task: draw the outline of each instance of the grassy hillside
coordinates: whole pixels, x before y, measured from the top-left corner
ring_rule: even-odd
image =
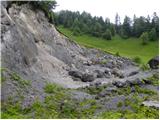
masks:
[[[131,58],[140,57],[143,63],[147,63],[148,60],[157,55],[158,55],[159,50],[159,45],[157,41],[155,42],[151,42],[147,45],[143,46],[141,43],[141,40],[136,38],[122,39],[121,37],[117,36],[113,37],[113,39],[109,41],[106,40],[101,38],[98,38],[86,35],[78,36],[74,36],[71,31],[67,29],[62,27],[63,26],[59,26],[58,29],[67,36],[73,40],[74,40],[81,45],[83,45],[89,47],[97,48],[110,53],[114,54],[118,52],[119,52],[120,55],[123,56]]]

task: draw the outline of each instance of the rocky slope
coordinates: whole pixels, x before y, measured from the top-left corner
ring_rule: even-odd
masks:
[[[43,12],[39,10],[35,11],[31,9],[30,5],[23,5],[19,6],[12,4],[8,9],[7,5],[1,4],[1,54],[2,52],[1,58],[2,64],[1,68],[2,76],[2,87],[1,91],[2,93],[1,98],[2,102],[12,98],[17,101],[23,97],[23,101],[22,106],[26,107],[27,106],[33,103],[34,100],[38,98],[39,100],[43,101],[46,95],[44,88],[47,83],[55,83],[65,88],[69,88],[73,89],[72,93],[73,97],[79,100],[84,98],[89,99],[97,99],[97,101],[105,105],[105,109],[116,109],[115,103],[122,101],[125,97],[120,96],[116,96],[109,97],[108,94],[113,91],[123,87],[130,86],[134,89],[133,85],[142,85],[152,90],[158,91],[157,86],[150,85],[150,88],[146,85],[151,81],[146,79],[153,76],[154,74],[158,74],[158,70],[150,70],[144,71],[138,66],[128,58],[119,57],[115,56],[93,49],[88,49],[80,46],[74,42],[70,40],[62,34],[57,31],[54,25],[49,23]],[[93,88],[97,89],[102,86],[109,86],[104,89],[93,94],[87,91]],[[109,99],[110,98],[110,102],[106,102],[105,99]],[[144,84],[144,78],[146,81]]]

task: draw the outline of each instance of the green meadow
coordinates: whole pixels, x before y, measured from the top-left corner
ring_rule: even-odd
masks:
[[[146,45],[142,45],[142,41],[140,39],[136,38],[132,38],[124,39],[117,35],[116,35],[111,39],[113,40],[106,40],[102,38],[93,37],[88,35],[84,35],[74,36],[72,32],[72,31],[61,26],[58,26],[57,29],[72,40],[73,40],[79,44],[83,46],[94,48],[96,48],[112,54],[120,53],[118,54],[121,56],[127,57],[133,59],[137,57],[138,57],[141,59],[142,63],[146,63],[153,57],[159,54],[159,45],[158,41],[152,41],[150,42]]]

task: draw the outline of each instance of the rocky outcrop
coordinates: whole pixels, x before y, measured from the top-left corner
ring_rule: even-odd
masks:
[[[8,5],[8,4],[2,2],[1,7],[1,29],[2,27],[1,36],[1,52],[2,68],[7,68],[8,70],[16,72],[20,76],[25,79],[30,81],[31,85],[37,93],[36,97],[41,97],[44,93],[43,89],[46,82],[54,82],[63,86],[66,87],[74,85],[74,87],[79,85],[78,83],[74,83],[72,78],[68,75],[68,71],[74,64],[76,68],[81,65],[82,61],[86,60],[83,54],[85,54],[85,50],[75,43],[71,41],[66,37],[59,33],[54,26],[54,25],[49,23],[43,12],[39,10],[33,11],[29,5],[25,4],[19,6],[15,4]],[[2,91],[2,100],[6,100],[9,95],[17,86],[11,81],[6,80],[2,84]],[[29,93],[25,93],[24,98],[28,99],[31,94]],[[10,88],[11,85],[16,87]],[[30,98],[33,99],[34,97]],[[72,56],[75,55],[75,57]],[[9,94],[8,95],[3,94]]]

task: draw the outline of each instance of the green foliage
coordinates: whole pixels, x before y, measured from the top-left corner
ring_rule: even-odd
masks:
[[[45,92],[48,93],[53,93],[57,92],[62,89],[64,88],[60,87],[59,86],[52,83],[47,83],[45,87],[44,88]]]
[[[151,77],[146,79],[152,82],[152,85],[158,86],[159,84],[159,74],[155,74]]]
[[[146,88],[141,88],[141,87],[136,85],[135,88],[137,93],[141,93],[151,95],[156,94],[156,92],[148,89]]]
[[[18,103],[14,104],[16,103],[12,104],[14,103],[8,103],[6,104],[2,103],[2,107],[1,111],[2,109],[1,118],[4,119],[9,119],[7,118],[17,119],[26,118],[24,114],[26,112],[22,112],[22,110],[20,104]]]
[[[142,39],[142,45],[147,45],[148,43],[149,38],[148,33],[149,32],[143,32],[141,36],[140,37],[141,41]]]
[[[106,33],[103,33],[102,37],[107,40],[111,40],[112,38],[111,33],[109,29],[108,29],[104,32]]]
[[[131,92],[131,88],[128,86],[124,88],[119,88],[116,92],[117,94],[115,95],[119,94],[117,95],[129,95]]]
[[[117,107],[119,107],[119,108],[123,106],[123,102],[119,101],[121,102],[118,102]]]
[[[55,0],[43,1],[40,0],[36,1],[13,1],[11,2],[19,5],[25,4],[29,4],[34,8],[32,9],[37,9],[42,10],[45,14],[47,18],[48,16],[49,22],[54,23],[54,13],[51,11],[57,6],[57,2]]]
[[[81,90],[83,90],[88,93],[91,94],[95,95],[99,93],[104,90],[107,86],[105,85],[101,85],[103,86],[96,86],[98,87],[92,86],[90,86],[86,88],[82,88]]]
[[[2,68],[0,69],[1,73],[1,82],[3,82],[10,79],[13,81],[16,81],[20,87],[23,87],[21,88],[31,86],[31,81],[30,80],[26,80],[24,79],[19,75],[15,72],[8,70],[10,69],[4,68]],[[8,78],[5,77],[8,76]]]
[[[134,94],[132,97],[132,99],[125,99],[124,104],[126,106],[130,106],[131,108],[131,110],[114,110],[106,111],[100,114],[97,118],[108,119],[123,119],[121,118],[126,119],[158,119],[159,115],[159,113],[158,109],[142,106],[141,107],[141,103],[143,100],[136,96],[138,95]],[[121,102],[118,103],[120,107],[122,104]]]
[[[47,92],[48,93],[43,103],[37,100],[30,106],[24,109],[21,108],[21,103],[13,104],[13,102],[11,102],[5,101],[5,104],[2,104],[2,118],[21,118],[45,119],[49,119],[60,118],[58,119],[65,118],[88,118],[93,118],[93,116],[95,112],[98,108],[98,106],[95,100],[92,99],[80,101],[75,100],[70,97],[70,93],[69,89],[60,89],[60,87],[52,84],[48,84],[46,88]]]
[[[80,25],[79,27],[81,32],[84,34],[88,34],[97,37],[103,37],[104,33],[105,35],[106,29],[109,29],[110,32],[113,37],[115,34],[116,33],[123,38],[126,39],[130,37],[140,37],[140,36],[143,32],[147,32],[152,31],[151,34],[151,39],[156,36],[157,39],[159,36],[159,18],[156,14],[156,13],[153,14],[152,23],[149,16],[146,18],[142,16],[140,17],[139,18],[134,15],[133,21],[132,19],[127,16],[125,16],[123,23],[124,24],[120,24],[120,17],[117,12],[115,19],[115,24],[111,23],[109,19],[110,18],[106,18],[105,22],[102,17],[95,17],[97,16],[92,17],[89,13],[85,12],[81,13],[81,15],[78,11],[76,12],[72,12],[67,10],[65,11],[61,11],[57,13],[57,21],[56,19],[57,24],[62,25],[65,27],[70,29],[74,22],[74,20],[78,18]],[[150,29],[155,29],[154,31]],[[104,37],[105,39],[107,38],[105,37]]]
[[[5,68],[0,68],[0,74],[1,72],[0,78],[0,82],[3,82],[7,79],[3,76],[3,72],[4,73],[8,70]]]
[[[29,80],[25,80],[20,77],[17,73],[13,72],[12,74],[11,72],[11,79],[17,81],[18,82],[20,86],[25,87],[30,86],[31,85],[31,81]]]
[[[122,24],[123,33],[122,31],[122,36],[126,36],[128,38],[131,34],[131,21],[129,17],[127,15],[124,19],[123,26]]]
[[[148,64],[142,64],[140,67],[143,71],[150,70],[150,68]]]
[[[106,64],[108,62],[105,58],[104,60],[100,61],[100,64]]]
[[[133,61],[139,64],[143,63],[142,62],[141,58],[137,56],[134,58],[133,57]]]
[[[115,54],[116,56],[120,56],[119,52],[116,52]]]
[[[155,27],[154,29],[153,27],[149,33],[149,40],[154,41],[157,39]]]
[[[129,106],[131,103],[132,102],[128,99],[130,98],[125,98],[124,104],[125,106]]]
[[[105,118],[110,119],[118,119],[122,118],[122,113],[114,111],[107,111],[105,112],[104,112],[97,118],[102,119],[107,119]]]

